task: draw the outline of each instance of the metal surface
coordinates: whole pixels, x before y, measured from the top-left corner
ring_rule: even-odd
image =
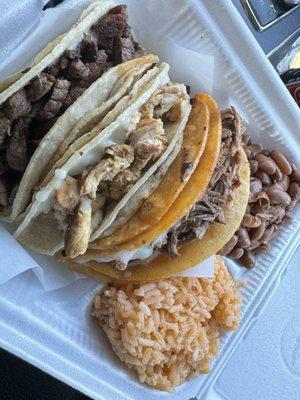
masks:
[[[300,7],[300,5],[297,5],[289,10],[276,17],[276,18],[269,22],[263,25],[262,25],[257,17],[256,13],[254,11],[252,6],[249,1],[250,0],[240,0],[243,5],[248,15],[256,29],[257,29],[262,32],[268,29],[282,20],[292,13],[296,11],[296,9]]]

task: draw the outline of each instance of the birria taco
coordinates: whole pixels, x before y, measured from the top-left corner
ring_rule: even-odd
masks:
[[[33,189],[43,178],[53,165],[79,136],[91,130],[115,105],[122,97],[129,93],[133,85],[159,60],[156,56],[148,55],[134,40],[127,22],[126,6],[115,6],[114,2],[102,0],[93,2],[83,13],[78,21],[65,33],[46,46],[27,68],[0,83],[0,217],[14,221],[25,209],[31,198]]]
[[[233,107],[220,113],[214,100],[208,95],[198,94],[193,101],[193,105],[185,131],[180,151],[157,187],[130,219],[121,226],[110,230],[90,243],[89,248],[83,255],[71,260],[63,254],[59,258],[64,261],[69,261],[69,266],[74,270],[107,280],[122,282],[143,282],[165,278],[193,267],[209,256],[216,253],[231,237],[240,224],[247,205],[249,190],[249,165],[245,154],[241,146],[241,136],[242,132],[240,119]],[[194,156],[199,149],[199,157]]]

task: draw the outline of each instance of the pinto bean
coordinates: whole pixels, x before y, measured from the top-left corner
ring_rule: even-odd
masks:
[[[243,266],[249,269],[253,268],[253,267],[255,263],[255,256],[252,252],[248,251],[245,251],[243,255],[240,260]]]
[[[233,259],[240,259],[242,257],[244,253],[244,249],[237,247],[233,249],[228,255],[228,257],[229,257]]]
[[[296,182],[292,182],[289,187],[288,189],[288,193],[292,200],[300,201],[300,184]]]
[[[238,239],[237,235],[234,235],[223,247],[218,253],[220,255],[225,256],[233,250],[238,241]]]
[[[250,182],[250,193],[256,193],[261,191],[262,189],[262,181],[257,178],[251,177]]]
[[[249,165],[250,163],[250,167],[251,175],[252,175],[257,171],[258,167],[258,162],[255,160],[250,160]]]
[[[270,176],[267,174],[263,172],[259,171],[257,171],[254,176],[261,180],[262,184],[265,186],[270,185],[272,181]]]
[[[250,244],[247,248],[248,251],[251,251],[258,248],[260,245],[261,244],[259,240],[252,240]]]
[[[282,179],[282,180],[277,182],[276,185],[281,187],[283,189],[281,190],[287,191],[289,187],[290,183],[290,181],[289,176],[285,175],[284,175]]]
[[[246,227],[247,228],[257,228],[261,223],[262,222],[260,218],[256,216],[254,216],[250,214],[245,214],[242,221],[242,226]]]
[[[288,161],[278,150],[274,149],[270,152],[272,158],[275,162],[281,171],[283,175],[290,175],[292,172],[292,168],[289,162]]]
[[[270,187],[270,188],[266,190],[266,192],[270,200],[270,203],[274,205],[279,204],[284,206],[288,206],[290,204],[291,200],[290,196],[287,193],[280,189],[276,187]]]
[[[289,213],[290,212],[294,209],[297,204],[297,201],[296,200],[292,200],[289,206],[288,205],[286,209]]]
[[[275,225],[271,224],[273,225],[268,226],[265,231],[263,235],[260,240],[260,243],[266,245],[268,244],[271,239],[272,233],[273,235]]]
[[[269,175],[273,175],[276,171],[276,165],[274,161],[269,157],[261,153],[255,156],[255,160],[257,160],[259,165],[258,168],[258,170],[264,172]]]
[[[258,228],[250,229],[249,234],[249,236],[251,240],[251,243],[254,240],[259,240],[263,235],[266,228],[266,224],[265,221],[262,221],[261,225]]]
[[[249,246],[250,244],[250,240],[249,235],[247,229],[243,228],[240,228],[238,232],[238,246],[242,248],[245,248]]]
[[[292,173],[290,177],[291,181],[294,182],[300,183],[300,168],[297,168],[295,164],[291,164],[292,169]]]
[[[276,164],[276,170],[274,174],[273,175],[273,179],[278,182],[279,181],[281,181],[282,180],[284,175],[282,173],[278,166]]]

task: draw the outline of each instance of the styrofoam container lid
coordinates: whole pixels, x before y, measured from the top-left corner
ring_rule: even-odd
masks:
[[[273,241],[270,253],[259,256],[256,267],[251,270],[242,269],[232,262],[228,262],[234,278],[247,280],[247,285],[241,289],[244,299],[240,330],[223,336],[219,356],[212,365],[212,372],[208,375],[203,375],[181,386],[172,394],[159,392],[138,383],[136,377],[124,367],[113,353],[108,340],[91,319],[89,308],[93,297],[102,286],[91,278],[73,280],[70,285],[46,292],[37,277],[30,271],[26,271],[0,286],[0,336],[1,346],[96,399],[175,399],[186,400],[192,397],[201,397],[213,385],[222,369],[248,329],[251,334],[253,323],[266,305],[290,258],[300,243],[300,209],[295,210],[293,220],[286,224],[280,236]],[[300,164],[299,137],[300,113],[288,92],[233,6],[230,1],[192,0],[127,0],[131,25],[139,33],[156,34],[189,50],[214,57],[212,94],[221,106],[235,105],[246,122],[251,137],[269,147],[276,147],[292,160]],[[190,67],[182,68],[183,60],[178,57],[171,61],[171,74],[186,70],[183,78],[184,83],[194,82],[193,91],[200,90],[206,78]],[[77,0],[66,0],[61,7],[52,10],[60,21],[76,19],[78,11],[69,10],[68,5],[78,3]],[[44,264],[51,269],[51,263],[48,259],[32,255],[38,264]],[[159,43],[148,41],[149,50],[157,48]],[[57,27],[49,26],[52,35]],[[240,359],[241,366],[246,360]],[[287,355],[292,351],[287,347]],[[57,29],[62,29],[58,22]],[[9,69],[15,65],[13,61]]]

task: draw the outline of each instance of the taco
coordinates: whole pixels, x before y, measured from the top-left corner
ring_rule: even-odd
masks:
[[[163,279],[195,266],[211,255],[216,253],[230,239],[241,222],[247,206],[249,190],[249,167],[247,158],[241,146],[242,127],[240,119],[233,107],[220,113],[214,100],[207,95],[200,94],[195,97],[185,133],[196,132],[199,121],[199,104],[205,104],[209,111],[208,134],[203,154],[193,167],[192,172],[181,189],[177,192],[180,180],[172,168],[182,153],[180,152],[157,188],[144,202],[137,212],[122,226],[107,236],[96,239],[89,244],[89,248],[83,255],[71,260],[63,254],[58,258],[68,262],[69,267],[76,271],[108,280],[122,282],[143,282]],[[163,182],[166,178],[168,185]]]
[[[52,255],[63,249],[68,256],[72,258],[85,253],[89,242],[108,234],[128,221],[142,204],[158,186],[180,150],[185,126],[191,109],[190,102],[185,85],[170,82],[167,64],[163,63],[158,67],[152,68],[134,84],[131,91],[119,100],[112,110],[105,115],[90,132],[85,132],[88,125],[84,125],[83,134],[77,129],[76,139],[54,164],[39,186],[39,190],[34,193],[32,201],[24,214],[15,233],[16,238],[24,245],[39,252]]]
[[[30,200],[34,186],[41,181],[48,171],[78,136],[87,132],[107,114],[124,95],[128,94],[135,82],[141,78],[158,60],[157,56],[149,55],[134,41],[127,20],[126,6],[122,5],[114,7],[114,2],[102,0],[93,2],[83,13],[79,20],[65,33],[46,46],[28,67],[8,78],[0,86],[0,217],[14,221],[24,211]]]

